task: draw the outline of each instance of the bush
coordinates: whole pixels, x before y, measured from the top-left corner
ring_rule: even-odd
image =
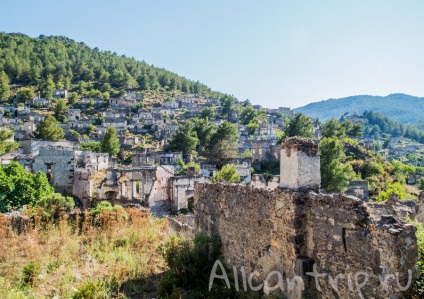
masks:
[[[21,283],[23,286],[30,285],[32,286],[34,283],[35,279],[41,272],[41,268],[39,263],[35,262],[30,262],[23,267],[22,272],[22,276]]]
[[[231,289],[227,288],[223,280],[215,280],[212,288],[210,292],[208,290],[209,277],[214,264],[221,256],[221,242],[219,237],[215,235],[210,237],[203,233],[196,235],[193,241],[183,240],[173,237],[165,246],[163,255],[170,269],[165,274],[158,287],[159,298],[236,298],[234,285]],[[226,271],[230,281],[233,281],[232,275],[232,271]]]
[[[233,165],[227,164],[222,167],[222,169],[218,171],[216,175],[211,178],[212,183],[213,182],[221,182],[236,183],[240,183],[240,175],[237,171],[236,167]]]
[[[125,210],[122,206],[118,205],[112,206],[111,202],[105,201],[101,201],[95,208],[91,209],[90,214],[94,217],[100,217],[102,213],[116,213],[122,215],[122,220],[127,220],[128,216]]]
[[[60,212],[68,212],[74,208],[74,201],[72,197],[65,197],[58,193],[52,193],[54,194],[47,195],[42,197],[42,198],[35,202],[34,206],[38,206],[43,208],[45,212],[51,215],[52,216],[58,216]]]
[[[99,281],[88,281],[86,282],[73,294],[71,298],[74,299],[100,299],[107,298],[107,293],[106,289],[105,284],[102,280],[97,280]]]

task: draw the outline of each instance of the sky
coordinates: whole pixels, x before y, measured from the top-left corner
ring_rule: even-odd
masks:
[[[357,0],[353,1],[341,0],[297,0],[265,0],[261,1],[217,0],[212,1],[190,0],[151,0],[117,1],[79,0],[65,1],[1,0],[0,32],[19,32],[34,37],[41,35],[61,35],[103,50],[109,50],[145,61],[150,64],[167,69],[187,78],[204,83],[214,90],[234,95],[240,100],[248,99],[254,104],[259,104],[265,107],[299,107],[311,102],[362,94],[386,96],[391,93],[403,93],[424,97],[424,0]]]

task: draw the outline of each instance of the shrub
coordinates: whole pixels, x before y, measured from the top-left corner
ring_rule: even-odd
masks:
[[[221,242],[219,237],[215,235],[210,237],[202,233],[195,236],[193,241],[179,239],[176,237],[171,238],[169,242],[165,245],[163,255],[170,269],[165,274],[159,285],[158,293],[161,298],[181,298],[182,293],[184,298],[235,298],[235,288],[228,289],[223,280],[215,280],[212,288],[210,292],[208,290],[209,277],[215,261],[221,257]],[[231,271],[227,271],[230,281]]]
[[[125,210],[122,206],[118,205],[112,206],[111,202],[105,201],[101,201],[97,206],[90,211],[90,214],[94,217],[100,217],[102,213],[108,212],[111,213],[116,213],[122,215],[122,220],[127,220],[128,216]]]
[[[65,197],[58,193],[55,193],[41,197],[42,198],[35,202],[34,206],[38,206],[43,208],[45,212],[51,215],[52,216],[57,216],[61,212],[68,212],[72,209],[74,208],[74,201],[72,197]]]
[[[26,285],[33,285],[36,277],[41,273],[41,268],[39,263],[35,262],[30,262],[23,267],[22,271],[22,275],[21,284],[25,286]]]
[[[212,183],[213,182],[221,182],[236,183],[240,183],[240,175],[237,171],[236,167],[233,165],[227,164],[222,167],[222,169],[218,171],[216,175],[211,178]]]
[[[73,294],[71,298],[74,299],[100,299],[107,298],[107,293],[106,289],[105,284],[102,280],[97,280],[99,281],[88,281],[86,282]]]

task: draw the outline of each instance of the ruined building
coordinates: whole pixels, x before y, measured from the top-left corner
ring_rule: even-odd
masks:
[[[289,298],[412,298],[414,291],[412,280],[418,273],[416,266],[418,252],[415,227],[402,221],[402,213],[407,213],[413,216],[419,208],[417,203],[402,203],[393,199],[384,203],[367,203],[354,196],[339,194],[323,194],[319,192],[320,175],[318,147],[311,142],[298,138],[290,138],[283,143],[281,153],[280,186],[273,190],[239,185],[200,183],[195,184],[194,203],[196,230],[219,234],[223,244],[223,256],[226,262],[237,270],[240,278],[242,267],[254,286],[262,284],[265,292],[270,291],[264,281],[269,282],[270,287],[275,286],[279,279],[278,275],[273,275],[268,281],[267,277],[269,273],[281,273],[282,293]],[[319,278],[312,277],[314,273],[321,273]]]

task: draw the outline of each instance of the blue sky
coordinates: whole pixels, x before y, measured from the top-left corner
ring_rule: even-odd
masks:
[[[43,1],[1,0],[0,32],[20,32],[30,36],[47,35],[62,35],[98,48],[124,54],[170,70],[188,78],[201,81],[216,90],[235,95],[239,100],[250,99],[252,103],[269,107],[286,106],[294,108],[316,101],[360,94],[383,95],[400,92],[424,97],[424,1],[373,0],[269,1],[202,1],[198,0],[112,1]]]

